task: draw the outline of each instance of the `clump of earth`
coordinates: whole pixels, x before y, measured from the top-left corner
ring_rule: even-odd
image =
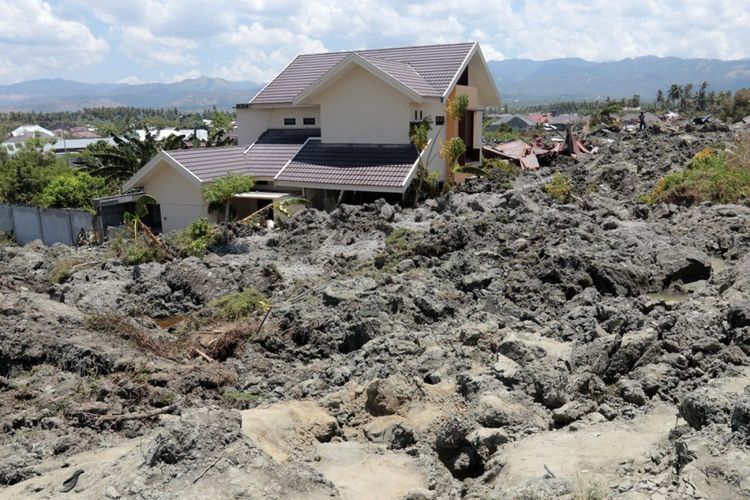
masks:
[[[286,228],[242,235],[209,255],[127,267],[112,258],[106,247],[78,249],[37,245],[0,247],[0,423],[0,497],[7,498],[357,498],[431,499],[446,498],[747,498],[750,494],[750,225],[750,208],[738,205],[646,206],[638,201],[667,171],[683,168],[700,149],[732,140],[731,132],[695,132],[671,134],[613,134],[594,138],[599,154],[565,159],[513,179],[475,179],[445,195],[410,209],[379,202],[362,206],[342,205],[331,213],[305,210]],[[247,288],[258,290],[272,307],[237,321],[204,323],[212,300]],[[543,189],[557,170],[573,179],[573,202],[559,205]],[[49,275],[65,259],[72,263],[67,277],[52,285]],[[83,469],[68,494],[62,484]]]

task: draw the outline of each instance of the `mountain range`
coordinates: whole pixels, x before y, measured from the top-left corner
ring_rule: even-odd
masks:
[[[684,59],[673,57],[644,56],[612,62],[592,62],[576,58],[556,59],[545,61],[518,59],[491,61],[488,64],[504,99],[524,101],[541,101],[553,99],[600,99],[608,96],[618,98],[639,95],[646,101],[653,101],[658,90],[667,91],[671,84],[694,83],[696,90],[703,81],[708,81],[711,91],[736,90],[750,86],[750,59],[731,61],[724,61],[713,59]]]
[[[555,59],[544,61],[517,59],[488,62],[490,70],[498,85],[504,100],[530,103],[569,99],[594,99],[608,97],[629,97],[635,94],[641,95],[644,100],[653,100],[658,89],[667,90],[672,83],[694,83],[697,88],[703,80],[709,82],[711,90],[735,90],[750,86],[750,60],[724,61],[713,59],[684,59],[673,57],[644,56],[612,62],[593,62],[575,58]],[[34,80],[8,85],[0,85],[0,111],[66,111],[99,106],[122,106],[164,108],[176,108],[186,111],[198,110],[213,107],[230,109],[238,103],[247,102],[264,84],[247,81],[229,81],[217,78],[203,77],[174,83],[120,84],[107,83],[91,84],[59,79]]]
[[[10,85],[0,86],[0,111],[67,111],[76,110],[86,107],[106,107],[123,106],[153,108],[177,108],[184,111],[202,110],[214,106],[223,109],[230,109],[238,103],[247,102],[263,85],[246,81],[232,81],[216,78],[202,77],[173,83],[121,84],[102,83],[96,84],[83,83],[60,79],[46,79],[27,81]]]

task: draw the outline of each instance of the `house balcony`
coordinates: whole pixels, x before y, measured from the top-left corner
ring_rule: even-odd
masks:
[[[469,99],[469,104],[468,109],[476,111],[483,109],[480,105],[477,88],[472,86],[456,85],[455,90],[456,95],[463,93],[467,95]]]

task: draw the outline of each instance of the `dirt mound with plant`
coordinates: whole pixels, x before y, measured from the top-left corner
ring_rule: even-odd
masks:
[[[83,498],[179,498],[185,496],[275,498],[740,498],[750,496],[750,237],[750,207],[705,199],[688,207],[652,196],[671,172],[685,172],[706,147],[718,152],[734,143],[734,133],[693,131],[676,133],[602,133],[591,138],[597,154],[560,158],[536,171],[473,179],[442,196],[408,209],[379,202],[362,206],[342,205],[331,213],[303,210],[284,229],[231,230],[228,240],[215,239],[211,227],[193,227],[201,242],[183,236],[184,252],[133,265],[124,262],[127,249],[0,245],[0,400],[5,411],[0,421],[5,438],[0,446],[0,497],[56,498],[75,469],[83,470],[72,490]]]

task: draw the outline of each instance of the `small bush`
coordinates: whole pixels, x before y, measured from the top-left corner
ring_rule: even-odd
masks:
[[[78,264],[77,260],[69,258],[62,258],[55,262],[55,263],[49,274],[49,281],[53,284],[59,284],[64,282],[72,275],[73,267]]]
[[[206,218],[202,218],[193,222],[184,229],[177,237],[174,242],[181,256],[185,257],[190,256],[203,257],[209,249],[220,242],[222,237],[221,232],[217,227],[209,222]]]
[[[126,240],[119,236],[112,241],[110,248],[110,254],[114,257],[119,258],[125,265],[136,265],[151,262],[160,262],[165,260],[167,256],[164,250],[141,239],[133,240]]]
[[[251,315],[258,312],[265,312],[270,308],[270,304],[266,298],[259,292],[252,288],[239,292],[233,292],[213,300],[208,304],[213,310],[212,318],[227,321],[234,321]]]
[[[13,234],[11,233],[6,233],[2,231],[0,231],[0,245],[16,245],[17,243]]]
[[[556,171],[549,182],[543,187],[549,196],[559,203],[567,203],[570,201],[572,192],[572,184],[570,178],[566,175]]]
[[[729,203],[746,202],[750,197],[750,141],[746,138],[737,142],[730,152],[718,152],[708,147],[696,154],[684,171],[670,173],[659,180],[654,190],[642,197],[641,201],[647,204],[653,204],[661,202],[690,206],[705,201],[712,201],[720,203]]]

